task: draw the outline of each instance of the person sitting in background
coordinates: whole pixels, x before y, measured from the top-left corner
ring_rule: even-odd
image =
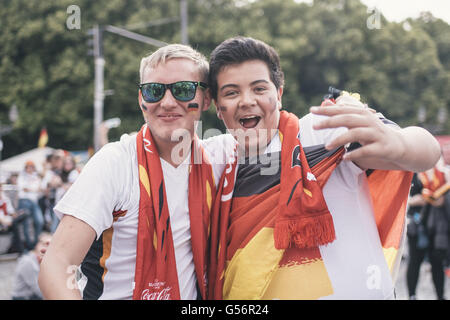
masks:
[[[20,258],[17,265],[14,276],[12,292],[12,300],[42,300],[42,294],[38,285],[38,277],[40,269],[40,265],[43,255],[40,250],[49,246],[52,237],[50,233],[44,232],[39,235],[39,239],[34,249]]]
[[[18,211],[17,213],[9,198],[4,194],[3,190],[3,186],[4,185],[0,184],[0,229],[12,232],[12,241],[11,246],[8,251],[8,253],[12,253],[16,252],[20,254],[24,251],[24,246],[22,240],[20,236],[20,231],[19,227],[27,217],[24,211]]]
[[[24,219],[24,233],[27,249],[31,250],[36,244],[38,240],[38,236],[43,229],[44,223],[43,215],[38,203],[40,192],[41,179],[36,170],[34,162],[28,160],[25,165],[24,171],[20,172],[17,180],[19,202],[18,205],[18,209],[28,211],[33,222],[34,232],[31,234],[29,223],[29,219]]]

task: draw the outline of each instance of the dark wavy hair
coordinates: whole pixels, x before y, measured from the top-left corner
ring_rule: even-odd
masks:
[[[226,66],[238,64],[251,60],[261,60],[267,64],[270,74],[270,78],[274,85],[278,89],[284,85],[284,74],[281,69],[279,56],[275,49],[262,41],[248,37],[237,36],[226,40],[216,47],[211,54],[209,64],[210,68],[209,77],[209,83],[212,96],[214,100],[217,100],[218,89],[217,78],[218,75]]]

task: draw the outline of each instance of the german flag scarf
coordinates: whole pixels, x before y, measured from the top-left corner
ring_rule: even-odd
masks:
[[[137,155],[139,170],[140,192],[135,279],[133,299],[144,300],[173,300],[180,299],[180,295],[169,212],[163,174],[159,155],[149,128],[145,124],[137,135]],[[206,262],[207,244],[212,197],[215,193],[215,185],[211,166],[196,136],[192,142],[191,155],[191,161],[189,169],[189,193],[188,197],[192,248],[198,287],[202,297],[206,299]]]
[[[341,159],[344,152],[343,148],[337,149],[326,158],[318,162],[311,170],[300,142],[299,129],[299,120],[295,115],[281,110],[279,126],[279,134],[282,142],[281,155],[281,172],[279,189],[274,188],[274,198],[266,194],[263,202],[252,202],[253,206],[244,212],[247,216],[253,216],[252,212],[259,212],[263,215],[258,217],[254,230],[246,235],[247,240],[251,239],[264,225],[273,225],[273,242],[276,249],[285,249],[290,247],[305,248],[314,248],[331,242],[335,239],[335,235],[332,217],[325,202],[321,189]],[[229,254],[227,232],[230,215],[232,210],[235,206],[232,195],[235,184],[237,159],[232,163],[228,164],[219,184],[218,197],[214,204],[212,215],[209,288],[211,299],[222,299],[222,291],[226,261]],[[233,252],[238,250],[239,246],[234,248]],[[255,222],[251,221],[248,227]]]
[[[218,196],[213,206],[211,221],[211,241],[209,275],[209,299],[271,299],[275,297],[286,299],[313,299],[331,295],[333,288],[318,246],[334,240],[334,226],[326,224],[319,228],[321,221],[330,222],[327,217],[329,213],[323,203],[322,189],[333,171],[340,162],[345,148],[328,151],[321,145],[302,148],[298,138],[299,122],[296,117],[285,112],[281,112],[279,131],[281,143],[281,169],[279,182],[271,183],[271,187],[262,193],[253,193],[247,196],[238,195],[234,196],[233,192],[238,192],[240,184],[237,180],[236,160],[228,165],[219,183]],[[375,170],[369,174],[367,179],[379,235],[385,259],[393,277],[399,265],[401,254],[400,248],[404,238],[406,205],[412,176],[411,172]]]

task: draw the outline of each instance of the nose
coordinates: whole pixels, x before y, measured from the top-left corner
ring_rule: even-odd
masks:
[[[171,109],[177,106],[177,100],[173,97],[172,93],[168,87],[163,97],[160,102],[160,106],[165,109]]]
[[[247,90],[241,93],[239,102],[238,106],[242,108],[255,106],[256,104],[256,100],[254,96],[251,91],[247,91]]]

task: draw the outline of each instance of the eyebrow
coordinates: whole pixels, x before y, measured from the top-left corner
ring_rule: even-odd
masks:
[[[264,83],[268,84],[269,82],[269,81],[262,79],[258,80],[256,80],[250,83],[251,86],[255,85],[262,82],[263,83]],[[237,85],[235,84],[227,84],[223,86],[218,90],[221,91],[229,87],[235,88],[240,86]]]

